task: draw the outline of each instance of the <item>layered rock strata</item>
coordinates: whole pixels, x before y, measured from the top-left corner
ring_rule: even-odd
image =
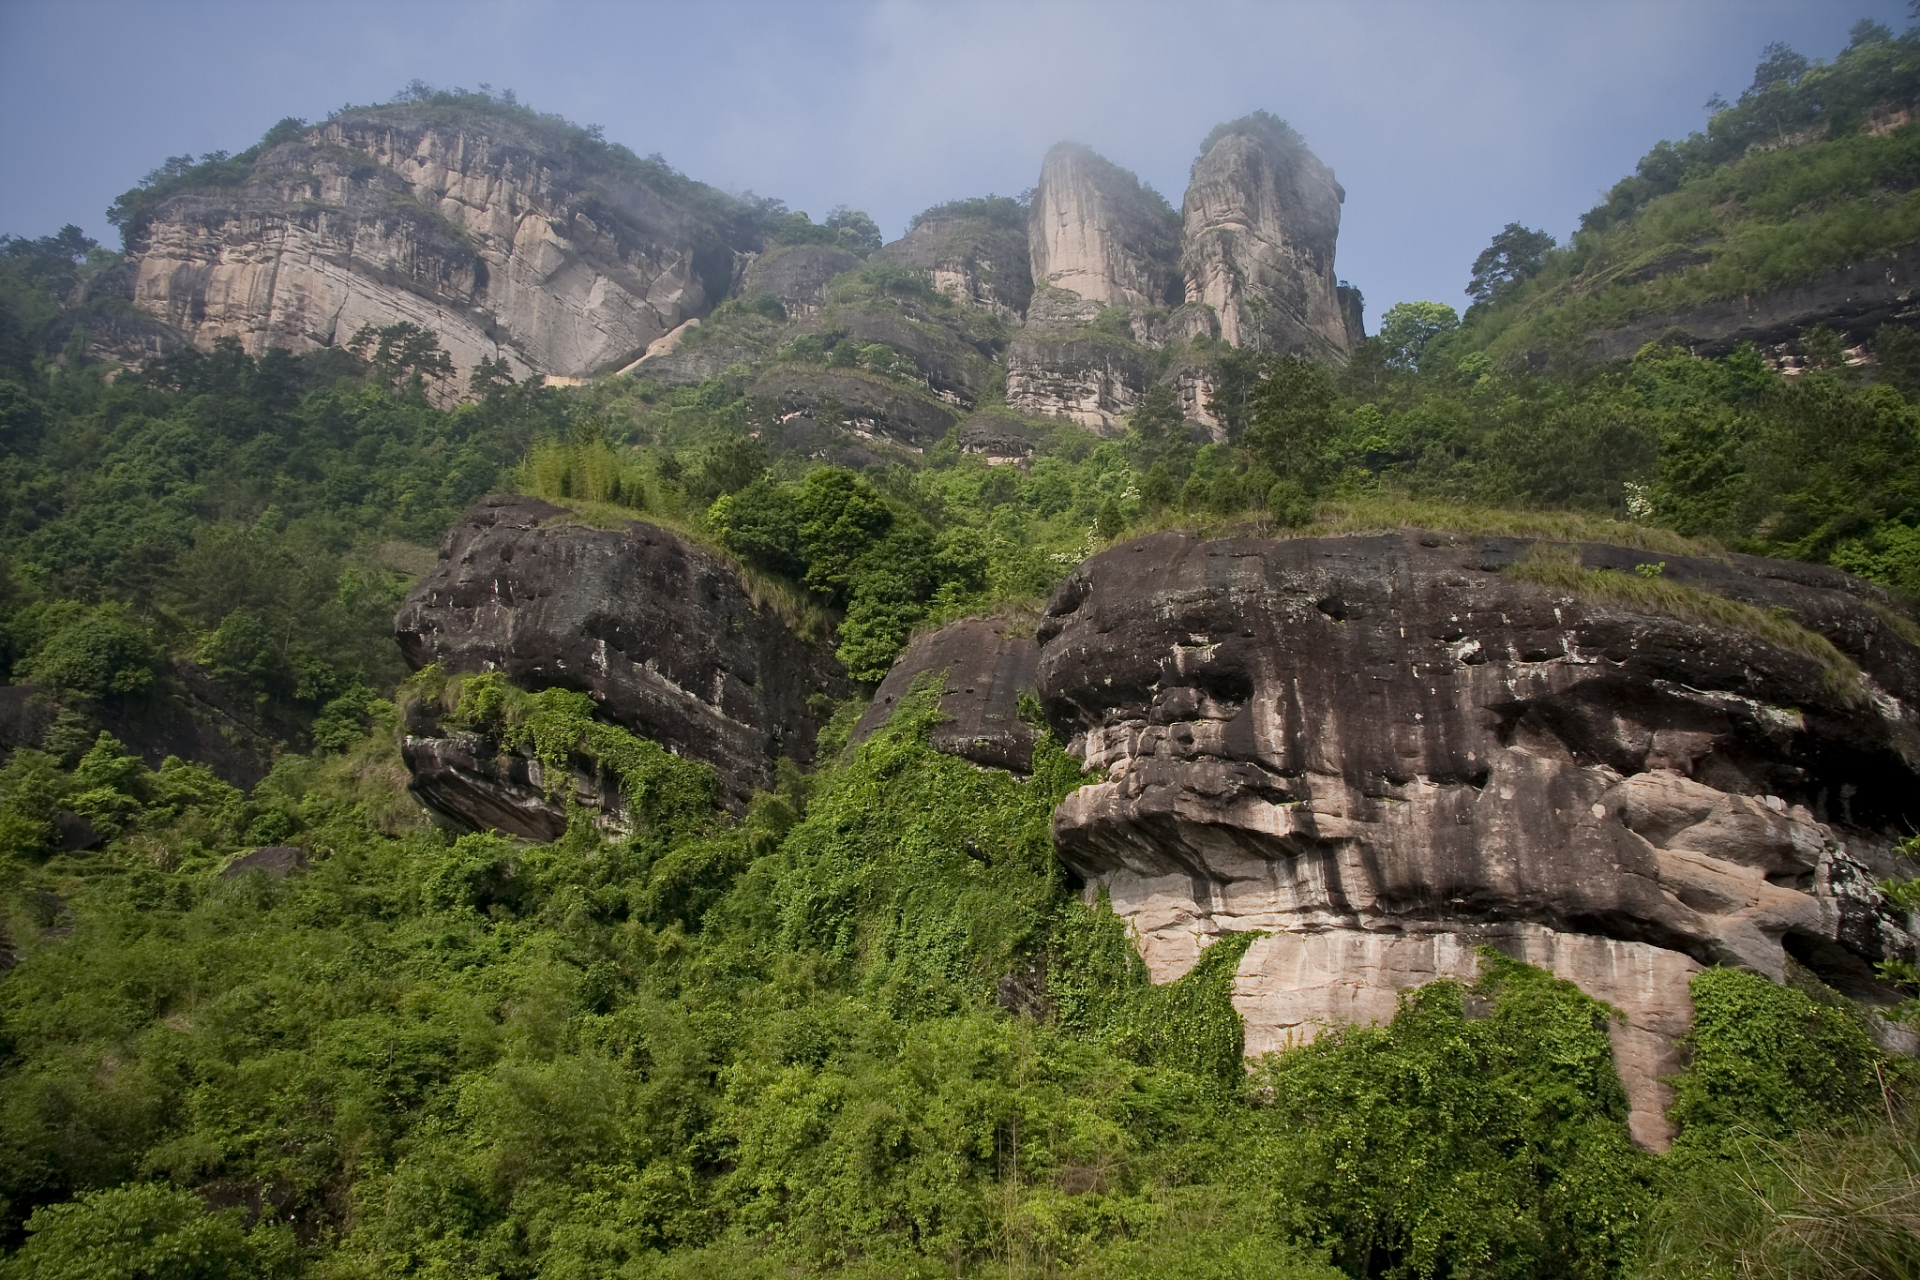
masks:
[[[797,245],[774,250],[754,260],[744,273],[740,290],[742,296],[750,298],[763,294],[770,295],[780,301],[789,316],[802,317],[816,315],[827,300],[829,286],[833,278],[861,267],[861,259],[847,250],[828,245]]]
[[[1156,375],[1154,353],[1128,336],[1098,326],[1102,306],[1060,288],[1036,292],[1026,325],[1014,338],[1007,350],[1006,396],[1008,405],[1021,413],[1066,419],[1101,434],[1118,434],[1123,428],[1122,417],[1135,406]]]
[[[543,137],[517,121],[474,113],[452,121],[424,109],[396,106],[345,113],[264,154],[239,189],[179,193],[144,216],[130,244],[134,304],[207,348],[217,337],[235,336],[251,354],[279,345],[296,351],[344,343],[361,327],[408,321],[438,334],[461,374],[484,357],[505,358],[515,370],[582,377],[626,366],[684,320],[707,311],[732,288],[750,245],[643,162],[625,165]],[[726,197],[687,183],[713,207]]]
[[[1338,363],[1349,352],[1349,319],[1338,292],[1334,256],[1344,192],[1332,174],[1283,124],[1268,117],[1254,117],[1218,139],[1195,164],[1183,204],[1183,264],[1186,302],[1204,304],[1218,315],[1222,338],[1232,345]]]
[[[749,395],[774,403],[787,420],[802,417],[834,427],[844,426],[858,436],[921,451],[942,438],[961,416],[945,403],[915,393],[893,381],[851,369],[805,365],[778,365],[764,372],[749,388]]]
[[[915,639],[896,660],[850,738],[861,742],[884,724],[923,674],[939,681],[938,706],[944,719],[931,730],[930,743],[935,749],[985,766],[1029,773],[1038,732],[1020,713],[1019,695],[1035,693],[1037,655],[1030,618],[969,618]]]
[[[716,769],[728,802],[736,806],[771,783],[777,756],[810,761],[817,724],[810,693],[844,694],[845,676],[826,650],[799,637],[771,607],[756,602],[730,566],[668,531],[635,520],[611,531],[570,522],[565,510],[531,497],[492,497],[478,503],[444,540],[436,567],[411,591],[394,624],[402,653],[416,670],[434,662],[453,672],[499,671],[524,689],[559,687],[587,692],[604,718]],[[564,790],[539,774],[537,760],[503,760],[479,741],[437,730],[432,716],[410,727],[405,749],[418,792],[440,812],[463,824],[549,838],[556,812],[564,830]],[[588,800],[602,808],[613,802],[607,788],[583,778]]]
[[[1687,980],[1701,965],[1743,965],[1781,981],[1795,962],[1851,994],[1874,1000],[1873,961],[1914,951],[1908,923],[1873,886],[1895,870],[1894,841],[1920,821],[1919,651],[1902,638],[1874,589],[1833,570],[1739,557],[1727,563],[1663,555],[1663,579],[1790,616],[1838,649],[1821,662],[1819,646],[1580,597],[1515,575],[1526,542],[1400,533],[1368,537],[1212,541],[1164,533],[1110,550],[1081,566],[1055,594],[1040,628],[1039,690],[1049,719],[1107,779],[1071,795],[1054,817],[1059,856],[1130,923],[1155,981],[1176,978],[1223,931],[1266,930],[1238,968],[1235,992],[1252,1051],[1302,1042],[1334,1022],[1390,1017],[1398,989],[1471,971],[1473,948],[1489,944],[1554,970],[1621,1011],[1612,1032],[1637,1140],[1656,1148],[1667,1142],[1665,1078],[1680,1065],[1673,1041],[1691,1018]],[[1654,556],[1592,545],[1581,552],[1588,567],[1631,571]]]

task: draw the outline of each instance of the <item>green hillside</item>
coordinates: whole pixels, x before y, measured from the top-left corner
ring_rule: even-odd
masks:
[[[1769,279],[1789,281],[1904,242],[1914,126],[1861,133],[1868,112],[1906,84],[1917,44],[1872,33],[1834,62],[1770,81],[1617,189],[1573,244],[1474,313],[1403,303],[1342,370],[1204,346],[1229,439],[1215,444],[1157,387],[1114,440],[1006,411],[993,378],[1005,325],[936,296],[920,274],[877,264],[839,278],[809,344],[765,351],[777,302],[737,299],[698,342],[740,347],[741,361],[689,387],[618,378],[561,391],[485,366],[450,411],[425,394],[446,371],[430,335],[399,325],[337,350],[248,356],[230,342],[120,372],[86,359],[85,335],[58,337],[73,284],[117,259],[77,233],[0,241],[0,677],[58,702],[45,739],[0,763],[0,1280],[30,1277],[1163,1277],[1559,1277],[1920,1275],[1914,1063],[1874,1048],[1858,1009],[1805,973],[1785,987],[1734,969],[1703,973],[1670,1154],[1632,1147],[1601,1005],[1542,971],[1488,955],[1478,984],[1420,988],[1387,1027],[1351,1029],[1244,1068],[1228,940],[1178,982],[1153,988],[1113,912],[1085,903],[1051,853],[1050,813],[1086,775],[1051,737],[1026,781],[931,751],[924,691],[859,748],[844,747],[860,698],[839,708],[815,773],[791,767],[738,818],[715,807],[709,771],[594,721],[583,697],[405,670],[390,634],[392,612],[467,504],[503,487],[544,494],[594,520],[653,519],[726,554],[801,626],[827,635],[868,691],[916,628],[1040,601],[1077,563],[1121,537],[1160,527],[1319,532],[1422,526],[1798,556],[1920,594],[1920,346],[1897,325],[1870,336],[1874,365],[1851,364],[1836,333],[1804,334],[1791,376],[1750,347],[1710,359],[1659,343],[1615,364],[1514,359],[1547,336]],[[535,723],[600,756],[642,806],[636,835],[610,840],[581,818],[550,846],[439,830],[406,792],[398,726],[414,700],[435,699],[457,723]],[[776,373],[940,413],[939,371],[970,379],[996,430],[1033,448],[1023,465],[989,465],[953,428],[921,449],[874,436],[845,402],[817,397],[804,440],[766,393]],[[234,855],[277,842],[312,852],[304,876],[220,876]],[[852,215],[819,229],[795,214],[775,238],[871,248]],[[1707,269],[1623,280],[1681,245]],[[98,847],[62,852],[60,812],[91,822]],[[1763,119],[1806,142],[1751,152]]]
[[[1772,50],[1737,103],[1719,101],[1706,130],[1677,143],[1661,142],[1585,216],[1569,245],[1546,255],[1531,278],[1516,280],[1468,319],[1476,341],[1502,365],[1536,354],[1576,357],[1589,336],[1653,317],[1676,316],[1705,303],[1772,293],[1869,259],[1882,258],[1920,241],[1920,196],[1914,189],[1920,158],[1920,132],[1909,123],[1920,100],[1920,39],[1863,23],[1850,46],[1829,63],[1814,63],[1784,48]]]

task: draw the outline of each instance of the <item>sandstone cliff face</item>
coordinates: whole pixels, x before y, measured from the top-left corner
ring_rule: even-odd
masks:
[[[1006,355],[1006,396],[1008,405],[1020,413],[1068,419],[1100,434],[1117,434],[1125,427],[1120,418],[1135,406],[1155,375],[1153,352],[1131,338],[1098,326],[1103,306],[1066,290],[1048,288],[1035,294],[1026,325],[1009,345]]]
[[[1764,350],[1795,342],[1806,328],[1821,324],[1835,329],[1850,342],[1865,342],[1888,322],[1913,323],[1920,315],[1920,246],[1909,246],[1882,258],[1862,261],[1794,286],[1768,293],[1704,303],[1681,311],[1653,315],[1616,329],[1597,331],[1587,336],[1587,358],[1599,361],[1625,360],[1650,341],[1672,341],[1701,356],[1722,356],[1749,341]],[[1646,277],[1687,268],[1688,262],[1655,264]],[[1550,354],[1542,351],[1528,355],[1533,362],[1546,363]]]
[[[1665,556],[1665,576],[1795,616],[1860,663],[1863,681],[1837,690],[1815,660],[1747,634],[1579,599],[1500,572],[1526,551],[1519,541],[1408,534],[1276,541],[1161,534],[1113,549],[1082,565],[1055,595],[1040,630],[1039,688],[1049,718],[1107,778],[1070,796],[1054,817],[1059,856],[1130,921],[1155,980],[1175,978],[1223,931],[1271,931],[1248,951],[1235,980],[1250,1053],[1305,1041],[1329,1023],[1390,1017],[1398,989],[1472,970],[1474,947],[1489,943],[1567,977],[1623,1012],[1612,1032],[1638,1140],[1656,1148],[1667,1142],[1665,1077],[1681,1065],[1673,1042],[1691,1018],[1687,979],[1704,964],[1740,964],[1782,980],[1792,962],[1871,1000],[1873,960],[1913,953],[1908,924],[1872,887],[1893,870],[1892,843],[1920,818],[1919,656],[1868,603],[1873,589],[1834,571],[1740,557],[1730,565]],[[1628,569],[1652,556],[1589,546],[1587,564]]]
[[[256,354],[273,345],[299,350],[345,342],[361,326],[409,321],[439,334],[461,374],[483,357],[506,358],[516,371],[584,377],[630,364],[656,339],[715,304],[733,284],[747,245],[653,172],[555,148],[513,121],[474,115],[454,120],[422,109],[389,107],[344,114],[265,154],[240,190],[181,194],[162,202],[131,244],[134,304],[204,346],[230,335]]]
[[[828,287],[834,276],[860,268],[862,260],[849,251],[831,245],[795,245],[774,250],[756,259],[745,270],[740,291],[745,298],[765,293],[779,300],[790,316],[805,317],[816,315],[827,299]]]
[[[411,593],[394,622],[402,653],[416,670],[432,662],[456,672],[500,671],[524,689],[560,687],[588,692],[606,719],[716,769],[731,804],[769,785],[776,756],[809,761],[817,725],[806,700],[812,692],[845,693],[845,677],[829,654],[794,635],[771,609],[754,602],[728,565],[667,531],[636,521],[617,531],[563,522],[567,512],[537,499],[497,496],[478,503],[444,541],[437,566]],[[477,744],[422,722],[412,727],[405,749],[423,799],[459,822],[548,838],[557,808],[531,761],[497,762]]]
[[[1083,145],[1062,143],[1047,153],[1030,208],[1029,231],[1032,279],[1036,287],[1053,286],[1070,290],[1090,301],[1129,307],[1169,306],[1180,303],[1178,270],[1179,232],[1170,210],[1128,173]]]
[[[1272,129],[1252,128],[1222,136],[1195,165],[1184,202],[1183,264],[1186,300],[1210,306],[1218,316],[1223,338],[1232,345],[1329,361],[1343,360],[1349,350],[1347,318],[1340,302],[1333,260],[1344,193],[1330,170],[1302,145]]]

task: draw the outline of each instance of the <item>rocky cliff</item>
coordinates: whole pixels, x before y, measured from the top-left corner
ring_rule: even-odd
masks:
[[[435,662],[451,672],[500,671],[523,689],[568,688],[589,693],[603,717],[682,755],[714,765],[730,804],[741,805],[754,790],[770,786],[777,756],[810,761],[817,723],[810,694],[844,695],[845,677],[830,655],[796,635],[774,609],[756,601],[730,566],[666,530],[637,521],[604,530],[573,521],[567,511],[531,497],[495,497],[479,502],[445,539],[435,568],[410,593],[395,622],[397,640],[415,670]],[[565,827],[565,813],[527,759],[502,758],[470,735],[441,731],[431,707],[411,723],[405,749],[417,791],[433,808],[461,823],[548,839]],[[580,799],[605,799],[582,779]]]
[[[1029,232],[1036,294],[1007,357],[1007,403],[1022,412],[1068,418],[1099,432],[1112,433],[1149,384],[1161,380],[1175,387],[1192,420],[1216,427],[1206,407],[1210,362],[1194,339],[1333,362],[1344,361],[1360,329],[1358,294],[1342,291],[1333,268],[1343,190],[1286,124],[1258,113],[1215,130],[1195,166],[1180,220],[1130,174],[1082,146],[1062,144],[1048,153],[1031,206]]]
[[[1133,175],[1081,144],[1061,143],[1046,154],[1028,214],[1032,278],[1036,286],[1054,286],[1070,290],[1090,301],[1129,307],[1178,305],[1180,228],[1171,208]]]
[[[1914,950],[1909,925],[1873,888],[1894,870],[1893,842],[1920,823],[1920,656],[1871,587],[1829,569],[1736,557],[1729,563],[1664,556],[1663,578],[1685,599],[1730,598],[1751,607],[1709,623],[1548,587],[1517,573],[1525,542],[1410,534],[1276,541],[1159,534],[1095,556],[1061,586],[1040,628],[1039,690],[1049,718],[1106,779],[1072,795],[1055,814],[1058,855],[1129,922],[1156,982],[1177,977],[1222,932],[1263,930],[1237,970],[1235,993],[1251,1054],[1302,1042],[1331,1023],[1391,1017],[1399,989],[1473,970],[1475,947],[1489,944],[1554,970],[1621,1011],[1612,1033],[1638,1140],[1655,1148],[1667,1142],[1665,1077],[1680,1066],[1674,1041],[1691,1019],[1687,979],[1704,965],[1741,965],[1783,981],[1797,964],[1853,995],[1879,1001],[1871,963]],[[1616,548],[1585,547],[1587,566],[1626,572],[1654,558]]]
[[[218,337],[235,336],[253,354],[275,345],[297,350],[344,343],[362,326],[410,322],[437,333],[461,374],[484,357],[505,358],[516,371],[584,376],[621,368],[641,356],[651,343],[725,297],[756,244],[733,220],[733,201],[656,163],[560,137],[515,117],[424,106],[396,105],[344,113],[263,154],[240,187],[177,193],[144,213],[129,239],[132,278],[124,285],[134,304],[204,347]]]
[[[964,619],[914,640],[897,659],[853,731],[850,741],[860,742],[882,726],[922,676],[936,682],[943,721],[934,727],[929,741],[935,749],[984,765],[1024,773],[1030,771],[1038,730],[1021,714],[1020,697],[1035,694],[1038,651],[1032,636],[1030,617]]]
[[[1065,289],[1046,288],[1035,293],[1026,324],[1009,345],[1006,357],[1006,394],[1009,407],[1030,415],[1068,419],[1101,434],[1116,434],[1125,427],[1121,417],[1132,409],[1158,372],[1157,352],[1132,337],[1129,329],[1102,323],[1104,306]]]
[[[1890,1001],[1874,963],[1916,954],[1913,924],[1875,886],[1907,868],[1896,847],[1920,822],[1920,651],[1913,628],[1878,590],[1829,568],[1744,557],[1720,560],[1409,531],[1391,534],[1282,540],[1158,534],[1107,550],[1074,570],[1031,635],[1018,620],[969,619],[914,641],[882,685],[853,736],[870,734],[920,677],[939,680],[938,748],[990,768],[1029,769],[1037,731],[1020,712],[1020,692],[1034,688],[1047,721],[1102,778],[1069,796],[1053,816],[1056,853],[1071,872],[1127,922],[1154,981],[1177,979],[1223,933],[1260,931],[1234,976],[1250,1054],[1306,1042],[1327,1026],[1391,1018],[1403,989],[1474,972],[1487,946],[1552,970],[1618,1010],[1612,1034],[1637,1141],[1658,1149],[1672,1137],[1664,1116],[1692,1012],[1688,980],[1708,965],[1742,966],[1783,982],[1806,973],[1872,1007]],[[473,509],[396,621],[409,662],[506,673],[519,686],[585,689],[607,718],[717,767],[735,806],[769,781],[775,754],[808,759],[819,695],[845,692],[837,666],[750,598],[729,568],[661,529],[591,530],[537,499],[492,498]],[[536,761],[442,727],[429,707],[411,721],[405,750],[420,795],[459,822],[549,839],[565,828],[565,813]],[[617,818],[618,796],[579,769],[570,796]],[[1886,1044],[1913,1050],[1910,1035],[1874,1020]]]
[[[1183,205],[1183,265],[1186,301],[1208,306],[1218,317],[1222,337],[1231,345],[1328,361],[1343,361],[1349,349],[1348,320],[1339,295],[1334,258],[1344,192],[1331,173],[1285,124],[1261,112],[1220,128],[1194,167]]]

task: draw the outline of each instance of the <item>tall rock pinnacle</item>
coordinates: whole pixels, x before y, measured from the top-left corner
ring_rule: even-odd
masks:
[[[1334,257],[1344,192],[1330,171],[1285,123],[1262,111],[1215,129],[1194,167],[1184,202],[1183,266],[1187,302],[1210,305],[1218,316],[1222,338],[1233,345],[1275,352],[1291,352],[1321,360],[1343,360],[1348,353],[1347,327],[1339,299]]]
[[[1134,176],[1081,144],[1061,143],[1047,153],[1029,214],[1029,239],[1034,285],[1065,288],[1092,302],[1135,307],[1175,305],[1180,301],[1177,262],[1180,253],[1178,223],[1170,208]]]

